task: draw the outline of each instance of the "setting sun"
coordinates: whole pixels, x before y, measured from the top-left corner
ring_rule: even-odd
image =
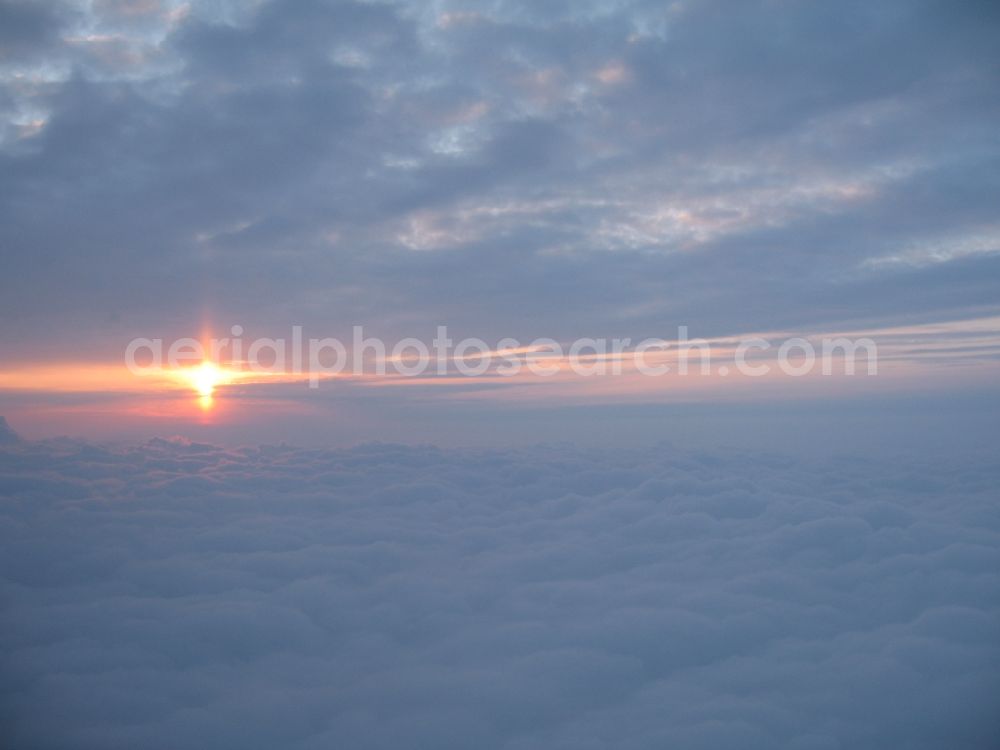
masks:
[[[218,366],[211,362],[205,361],[201,365],[190,372],[189,376],[192,384],[200,396],[205,397],[211,397],[216,386],[225,381],[225,376]]]

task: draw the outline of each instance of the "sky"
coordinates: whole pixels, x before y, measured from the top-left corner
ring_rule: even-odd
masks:
[[[235,749],[730,750],[996,750],[1000,738],[1000,5],[992,0],[740,0],[0,0],[0,745],[34,750]]]
[[[0,2],[0,342],[0,413],[29,438],[70,434],[115,440],[171,434],[231,443],[280,439],[348,445],[360,438],[411,441],[414,421],[437,443],[526,441],[538,434],[555,441],[610,430],[616,440],[670,438],[701,431],[717,442],[756,423],[780,441],[786,416],[814,407],[850,448],[856,414],[909,412],[960,413],[954,420],[928,416],[917,432],[929,437],[945,431],[978,445],[992,436],[984,412],[996,417],[1000,316],[998,13],[993,2],[865,2],[827,5],[802,2],[196,2]],[[880,374],[874,378],[681,379],[615,378],[430,382],[346,377],[311,392],[293,377],[220,384],[211,414],[191,407],[191,391],[136,378],[121,365],[131,339],[225,336],[234,324],[253,337],[287,337],[296,325],[309,337],[349,339],[355,325],[391,344],[409,336],[428,342],[441,324],[456,338],[574,341],[582,337],[676,338],[679,325],[698,338],[866,335],[880,345]],[[894,425],[882,441],[910,440],[914,430]],[[722,412],[732,412],[732,428],[703,429]],[[500,425],[483,435],[483,419]]]

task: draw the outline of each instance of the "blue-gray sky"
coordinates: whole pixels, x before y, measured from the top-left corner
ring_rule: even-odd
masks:
[[[757,331],[843,331],[994,318],[1000,307],[1000,44],[1000,15],[992,2],[425,2],[8,2],[0,3],[0,249],[0,335],[9,367],[41,360],[117,362],[131,337],[197,335],[206,320],[223,329],[238,322],[252,335],[287,334],[288,325],[304,324],[316,335],[346,336],[354,323],[385,337],[430,336],[436,324],[493,341],[501,337],[663,336],[683,324],[702,337]],[[983,345],[957,360],[996,361],[999,337],[996,325]]]

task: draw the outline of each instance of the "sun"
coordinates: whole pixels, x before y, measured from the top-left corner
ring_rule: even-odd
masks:
[[[224,379],[220,370],[213,362],[205,361],[198,367],[193,369],[190,377],[193,385],[200,396],[212,396],[215,387]]]
[[[199,396],[202,405],[211,404],[213,395],[217,386],[229,382],[227,374],[213,362],[205,360],[198,366],[189,369],[184,372],[186,378]]]
[[[217,393],[220,387],[246,380],[247,375],[239,370],[229,368],[209,359],[202,359],[201,361],[163,371],[165,378],[172,382],[175,387],[191,392],[197,397],[197,402],[203,410],[208,411],[213,407]]]

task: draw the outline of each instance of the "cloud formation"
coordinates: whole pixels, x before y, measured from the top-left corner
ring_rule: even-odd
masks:
[[[444,321],[480,336],[650,335],[680,322],[698,325],[703,336],[808,324],[817,328],[962,318],[996,309],[1000,236],[995,217],[998,104],[997,12],[993,3],[772,4],[767,2],[399,3],[346,2],[236,3],[115,2],[38,4],[7,0],[0,4],[5,53],[0,62],[0,226],[4,227],[1,333],[24,354],[57,345],[115,354],[132,335],[191,333],[209,306],[218,320],[255,325],[363,323],[405,336]]]
[[[116,448],[66,440],[0,446],[2,649],[0,721],[12,746],[45,748],[212,747],[643,748],[983,748],[996,746],[1000,655],[1000,518],[995,500],[1000,465],[993,461],[792,460],[756,452],[702,453],[664,445],[648,450],[592,450],[564,447],[479,451],[374,444],[338,451],[277,446],[235,449],[160,439]]]

